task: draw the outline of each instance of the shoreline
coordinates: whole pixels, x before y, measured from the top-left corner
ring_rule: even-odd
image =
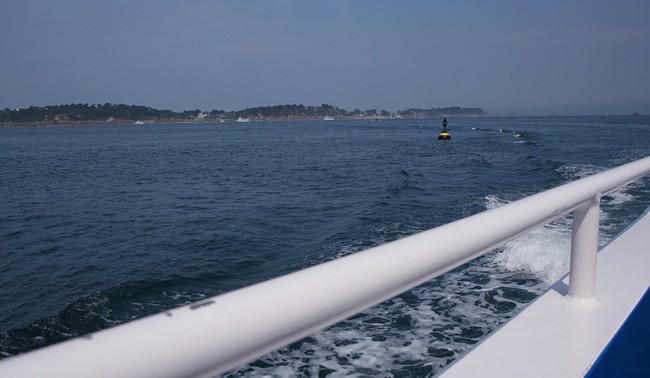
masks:
[[[457,115],[445,115],[425,117],[402,117],[402,118],[387,116],[342,116],[334,117],[330,120],[325,120],[320,116],[309,117],[305,116],[287,117],[251,117],[246,123],[273,122],[314,121],[330,122],[335,121],[349,121],[353,120],[364,121],[398,120],[403,121],[416,119],[419,120],[449,118],[542,118],[568,117],[570,118],[579,117],[628,117],[644,118],[645,115],[627,115],[623,114],[615,115],[510,115],[487,114],[483,115],[459,114]],[[243,123],[234,118],[223,119],[215,118],[208,119],[154,119],[136,120],[132,119],[99,121],[60,121],[20,122],[8,122],[0,123],[0,128],[37,127],[80,126],[113,126],[136,125],[142,126],[153,125],[163,125],[174,124],[178,125],[187,124],[209,124],[232,123]]]
[[[131,125],[141,125],[139,126],[170,124],[203,124],[236,123],[242,123],[234,119],[203,119],[199,120],[175,119],[166,119],[158,120],[154,119],[144,120],[131,120],[127,119],[123,120],[97,121],[56,121],[48,122],[44,121],[36,122],[7,122],[0,124],[0,128],[27,127],[45,127],[68,126],[108,126]],[[350,117],[336,117],[332,120],[324,120],[323,117],[272,117],[250,118],[250,123],[262,122],[297,121],[321,121],[325,122],[357,120],[371,121],[390,120],[431,119],[436,119],[441,117],[398,118],[386,116],[363,116],[361,117],[354,116]],[[474,118],[476,117],[459,115],[450,117],[458,118],[469,117]]]

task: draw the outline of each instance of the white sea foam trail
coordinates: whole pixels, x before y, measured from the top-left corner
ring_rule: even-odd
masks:
[[[531,273],[548,284],[556,281],[569,272],[571,244],[572,220],[571,213],[532,231],[525,235],[506,244],[502,251],[494,256],[494,261],[497,265],[510,271],[518,271]],[[628,193],[628,189],[638,184],[634,184],[620,188],[604,196],[601,204],[600,219],[601,225],[607,224],[609,212],[629,202],[634,200],[634,196]],[[575,180],[601,172],[604,168],[591,165],[565,165],[556,170],[570,181]],[[509,202],[500,199],[496,196],[490,195],[485,198],[485,207],[489,209],[501,206]],[[603,246],[612,235],[607,226],[602,226],[599,241],[599,245]]]
[[[570,219],[564,217],[538,228],[506,244],[501,252],[495,255],[494,260],[496,264],[509,271],[518,271],[531,273],[546,283],[551,283],[557,280],[569,271],[571,226]],[[493,195],[486,196],[486,209],[492,209],[508,203]]]
[[[571,236],[570,231],[552,224],[534,230],[526,235],[507,243],[502,252],[496,255],[495,262],[510,271],[523,271],[535,274],[539,279],[549,283],[555,282],[568,272],[570,256],[570,242]]]

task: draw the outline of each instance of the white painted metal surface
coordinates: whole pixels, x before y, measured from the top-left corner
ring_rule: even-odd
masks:
[[[567,295],[567,277],[553,285],[549,291],[540,297],[523,311],[441,374],[442,378],[467,377],[554,377],[582,377],[589,369],[650,285],[650,212],[646,211],[644,215],[599,252],[596,280],[596,297],[589,299],[581,299]]]
[[[210,376],[227,370],[308,335],[431,279],[481,255],[534,228],[593,201],[602,194],[650,173],[650,156],[632,163],[564,185],[486,212],[349,256],[203,301],[9,359],[0,362],[0,376],[15,377],[53,376],[76,377],[163,377]],[[575,297],[590,297],[589,278],[575,288]],[[584,216],[587,225],[592,224],[590,205]],[[587,241],[586,254],[596,254]],[[592,266],[588,258],[585,266]]]
[[[595,288],[599,226],[600,195],[597,195],[585,203],[574,211],[574,216],[572,228],[572,235],[571,254],[569,295],[580,298],[593,298],[595,293]]]

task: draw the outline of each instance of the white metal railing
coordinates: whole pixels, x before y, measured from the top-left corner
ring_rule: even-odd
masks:
[[[55,376],[76,377],[161,377],[212,376],[247,362],[308,335],[434,278],[566,213],[574,211],[570,284],[569,295],[581,298],[593,297],[597,249],[599,204],[601,195],[650,173],[650,156],[642,159],[520,200],[506,205],[374,248],[235,291],[12,358],[0,362],[0,376],[15,377]]]

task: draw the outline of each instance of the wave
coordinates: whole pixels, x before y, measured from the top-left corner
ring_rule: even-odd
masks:
[[[392,376],[429,376],[439,371],[485,337],[497,327],[515,314],[542,291],[544,286],[534,273],[523,271],[511,271],[495,264],[493,253],[469,263],[429,282],[282,349],[269,354],[239,369],[229,372],[225,377],[256,376],[324,376],[334,372],[338,375],[365,376],[387,375]],[[399,222],[374,227],[371,233],[375,236],[361,235],[346,242],[339,240],[332,248],[338,249],[337,258],[368,248],[368,243],[376,245],[426,229],[424,224],[411,223],[407,226]],[[488,201],[500,202],[495,196],[489,196]],[[321,255],[322,261],[334,258]]]
[[[229,373],[228,377],[255,375],[278,376],[292,376],[297,373],[307,376],[326,375],[333,372],[343,375],[362,376],[385,374],[395,376],[428,376],[438,372],[484,338],[501,324],[517,314],[528,303],[546,290],[550,284],[568,273],[570,256],[571,215],[550,222],[488,254],[436,279],[279,351],[274,352],[244,367]],[[484,209],[492,209],[510,202],[489,194],[482,199]],[[635,199],[628,192],[613,192],[609,205],[624,204]],[[338,246],[341,257],[368,247],[354,243]],[[594,173],[593,167],[577,170],[559,167],[558,171],[571,171],[580,177]],[[389,233],[392,240],[399,227],[395,226]],[[380,245],[386,234],[373,241]]]
[[[538,282],[533,275],[502,271],[494,274],[494,266],[487,257],[470,263],[423,285],[282,349],[265,356],[246,366],[223,375],[227,377],[254,376],[323,376],[333,372],[342,376],[429,376],[439,371],[474,345],[517,312],[528,302],[539,294],[533,289]]]
[[[532,273],[548,284],[556,281],[569,272],[571,243],[572,221],[572,214],[567,214],[516,239],[506,244],[501,252],[497,254],[494,260],[497,264],[511,271],[520,271]],[[631,203],[635,202],[636,197],[629,190],[643,185],[640,181],[617,189],[604,195],[601,201],[599,246],[602,246],[621,229],[620,221],[610,222],[610,214],[616,214],[617,219],[622,208]],[[604,171],[605,168],[587,164],[565,164],[556,169],[566,181],[572,181]],[[485,202],[488,209],[504,205],[509,202],[500,199],[494,195],[486,196]]]
[[[496,264],[510,271],[518,271],[531,273],[544,282],[551,283],[556,281],[568,272],[570,256],[571,222],[568,217],[562,217],[546,225],[535,229],[523,236],[507,243],[493,259]],[[495,208],[509,203],[500,199],[492,194],[485,198],[487,209]]]
[[[426,121],[414,121],[413,128],[373,125],[306,128],[292,123],[267,125],[251,135],[240,130],[200,126],[166,129],[153,135],[140,128],[137,140],[124,140],[112,129],[101,130],[111,136],[109,144],[95,139],[97,129],[86,130],[91,143],[68,144],[68,134],[76,137],[80,130],[56,128],[66,134],[37,143],[25,133],[30,153],[9,161],[4,179],[13,186],[5,188],[5,244],[5,297],[16,304],[4,308],[14,310],[0,335],[1,358],[196,300],[356,252],[464,217],[646,155],[648,150],[641,129],[629,130],[616,146],[600,136],[602,126],[568,125],[569,119],[509,119],[468,120],[468,127],[479,126],[464,139],[462,124],[452,143],[432,143],[430,128],[418,129]],[[570,216],[555,221],[468,264],[349,319],[232,372],[228,376],[280,376],[353,375],[428,376],[437,372],[484,338],[548,287],[548,283],[568,270]],[[601,237],[604,241],[640,213],[636,198],[650,198],[649,178],[644,186],[635,184],[603,196]],[[47,198],[58,199],[51,210],[35,207],[45,185]],[[562,130],[569,140],[585,140],[579,149],[569,143],[557,143],[557,130]],[[66,181],[51,175],[84,172]],[[65,267],[63,275],[39,267]],[[54,216],[53,220],[34,218],[23,221],[22,217]],[[75,223],[57,223],[64,215]],[[58,241],[45,240],[41,229]]]
[[[176,276],[162,281],[135,281],[105,290],[101,290],[89,295],[80,298],[66,305],[59,313],[36,321],[24,327],[0,333],[0,359],[12,356],[20,353],[91,333],[129,321],[203,299],[210,295],[192,286],[192,279]],[[182,285],[187,286],[187,290],[182,289]]]

